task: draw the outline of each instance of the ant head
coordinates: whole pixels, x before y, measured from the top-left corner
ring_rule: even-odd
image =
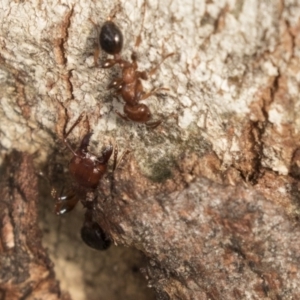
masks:
[[[107,53],[113,55],[119,54],[121,52],[123,45],[123,35],[121,31],[118,27],[114,22],[109,20],[104,23],[101,29],[99,37],[100,45],[103,50]]]

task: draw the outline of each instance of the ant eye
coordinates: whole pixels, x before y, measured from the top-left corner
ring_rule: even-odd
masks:
[[[122,33],[118,27],[111,21],[106,21],[103,25],[101,29],[100,36],[99,35],[100,44],[101,48],[107,53],[113,55],[120,53],[122,49],[123,45],[123,37]]]

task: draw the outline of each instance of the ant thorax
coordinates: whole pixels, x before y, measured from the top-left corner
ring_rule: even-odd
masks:
[[[135,72],[136,71],[134,67],[130,66],[129,67],[125,67],[123,70],[122,74],[122,78],[125,84],[129,84],[135,82],[137,79]]]

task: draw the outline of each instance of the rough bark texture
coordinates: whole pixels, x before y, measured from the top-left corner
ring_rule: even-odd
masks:
[[[141,175],[136,177],[137,169],[135,162],[126,161],[126,170],[117,171],[115,192],[111,195],[109,185],[104,188],[104,181],[100,190],[103,201],[99,203],[99,222],[104,229],[110,233],[116,243],[132,245],[141,250],[150,258],[149,265],[145,271],[151,284],[158,290],[159,299],[298,299],[300,295],[299,281],[300,237],[299,219],[296,210],[299,203],[298,181],[278,175],[264,169],[255,187],[240,181],[234,186],[216,183],[200,176],[205,175],[211,178],[216,175],[207,173],[206,166],[211,163],[211,157],[196,158],[188,156],[183,159],[178,168],[172,170],[173,177],[162,184],[155,184]]]
[[[156,85],[167,86],[169,90],[146,101],[155,116],[165,120],[155,131],[116,118],[114,109],[122,110],[122,103],[114,99],[106,87],[111,78],[118,72],[118,67],[112,71],[95,67],[93,53],[97,31],[90,19],[101,24],[118,4],[108,1],[62,2],[1,2],[0,9],[2,24],[0,37],[1,83],[0,130],[1,159],[12,147],[37,154],[36,163],[50,164],[53,150],[63,148],[58,141],[69,118],[73,120],[84,110],[89,121],[77,126],[70,138],[76,146],[88,128],[94,129],[92,152],[99,153],[102,145],[109,139],[115,140],[121,149],[131,150],[115,173],[113,190],[108,179],[101,181],[96,212],[99,222],[115,243],[135,247],[143,251],[149,258],[149,266],[143,270],[161,299],[299,299],[299,246],[300,112],[299,108],[300,80],[299,74],[300,56],[300,2],[291,0],[265,1],[175,1],[146,2],[146,15],[143,23],[143,5],[138,1],[121,1],[115,20],[125,34],[124,56],[128,59],[141,32],[138,63],[141,70],[150,69],[167,53],[176,52],[175,56],[165,61],[156,74],[156,82],[143,82],[146,90]]]
[[[70,299],[69,295],[61,292],[53,270],[53,265],[48,256],[47,252],[42,246],[41,233],[37,224],[37,206],[38,196],[37,192],[38,182],[33,166],[32,158],[28,155],[15,151],[5,160],[5,171],[1,172],[2,179],[0,185],[0,219],[1,223],[0,240],[0,298],[13,300],[26,299],[61,299],[66,300]]]

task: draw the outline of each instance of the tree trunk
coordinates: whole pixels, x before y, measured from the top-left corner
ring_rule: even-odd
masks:
[[[299,223],[300,133],[299,86],[300,4],[296,1],[176,1],[167,2],[120,1],[119,10],[117,1],[92,1],[64,3],[3,2],[0,11],[2,23],[1,30],[0,66],[1,72],[0,140],[1,160],[13,148],[35,154],[35,163],[39,169],[45,166],[48,170],[57,160],[56,152],[63,152],[62,138],[65,127],[69,128],[82,112],[86,117],[68,137],[76,149],[87,130],[93,130],[91,151],[96,154],[110,139],[122,151],[128,151],[115,172],[113,183],[109,182],[110,176],[103,179],[99,186],[95,213],[97,221],[115,244],[135,247],[145,253],[150,261],[143,271],[150,283],[156,290],[159,299],[263,299],[300,299],[299,276]],[[139,70],[152,70],[168,53],[176,53],[164,61],[152,78],[142,82],[146,91],[159,86],[169,88],[146,100],[155,119],[163,119],[162,124],[154,130],[120,119],[114,110],[123,111],[123,100],[118,101],[106,87],[119,71],[118,67],[106,70],[95,66],[95,49],[99,27],[112,14],[124,35],[123,58],[130,60],[131,51],[137,51]],[[71,153],[66,149],[61,163],[67,168]],[[106,58],[101,54],[97,62]]]
[[[31,156],[15,151],[6,159],[4,167],[6,171],[3,174],[0,187],[1,234],[0,247],[0,298],[13,300],[24,299],[49,299],[54,300],[59,299],[66,300],[70,299],[69,295],[61,292],[53,270],[53,265],[49,258],[46,250],[41,245],[41,234],[37,222],[37,202],[38,198],[37,191],[38,180],[34,170]]]

